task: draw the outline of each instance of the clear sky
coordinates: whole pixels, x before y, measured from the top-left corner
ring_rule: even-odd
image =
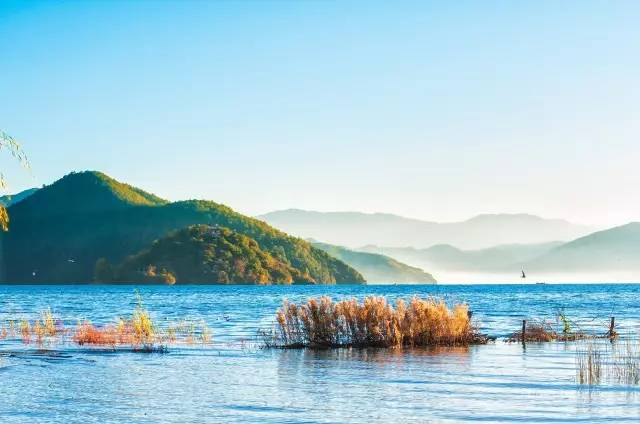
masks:
[[[170,199],[205,198],[221,202],[249,215],[291,207],[319,210],[381,211],[430,220],[454,221],[480,213],[523,212],[599,225],[615,225],[640,218],[640,1],[533,1],[349,2],[345,1],[235,2],[0,2],[0,127],[22,141],[33,163],[31,177],[2,156],[0,163],[13,191],[50,182],[73,170],[96,169]]]

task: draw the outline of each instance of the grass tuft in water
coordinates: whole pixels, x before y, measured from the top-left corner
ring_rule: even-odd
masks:
[[[603,375],[603,370],[605,365],[604,361],[605,357],[604,353],[601,347],[598,343],[588,343],[582,348],[579,347],[576,355],[577,375],[578,384],[595,385],[601,382]]]
[[[558,334],[548,323],[540,322],[533,322],[531,323],[527,322],[524,337],[522,331],[517,331],[512,334],[507,339],[508,342],[549,342],[558,340]]]
[[[628,338],[624,342],[608,343],[601,340],[591,340],[582,344],[578,345],[576,352],[576,361],[577,383],[592,386],[607,383],[630,385],[640,385],[640,340]]]
[[[312,298],[305,303],[298,305],[285,301],[276,315],[276,327],[273,333],[264,335],[266,345],[271,347],[292,348],[308,347],[313,348],[346,347],[394,347],[447,346],[466,345],[474,343],[486,343],[487,339],[477,333],[470,320],[467,305],[459,304],[450,309],[443,300],[431,298],[423,299],[415,297],[408,303],[399,298],[395,303],[395,307],[383,297],[369,296],[361,303],[354,299],[335,302],[330,298],[325,296],[318,299]]]
[[[80,322],[76,328],[73,339],[78,345],[83,346],[87,345],[109,347],[114,348],[118,346],[131,346],[133,350],[149,352],[166,350],[166,346],[162,342],[166,339],[157,328],[148,311],[143,307],[141,299],[138,294],[138,303],[130,319],[119,318],[117,325],[109,325],[97,327],[88,321]]]
[[[192,322],[184,320],[174,325],[165,323],[164,327],[157,324],[143,305],[141,297],[137,294],[137,305],[129,317],[119,318],[115,324],[97,325],[87,320],[79,320],[73,328],[65,328],[61,320],[56,320],[50,309],[41,312],[40,317],[32,321],[25,319],[19,321],[9,320],[3,326],[0,322],[0,340],[21,340],[24,345],[34,344],[39,347],[54,342],[64,343],[71,342],[80,346],[116,349],[128,349],[141,352],[165,352],[170,344],[192,345],[198,343],[205,345],[212,343],[212,332],[203,319],[198,327]]]
[[[506,338],[506,342],[548,342],[559,341],[563,342],[584,340],[599,337],[606,337],[593,334],[589,334],[580,330],[574,331],[574,328],[578,326],[570,320],[562,309],[557,316],[557,323],[562,327],[555,329],[549,321],[538,320],[525,322],[524,335],[522,330],[514,332]]]

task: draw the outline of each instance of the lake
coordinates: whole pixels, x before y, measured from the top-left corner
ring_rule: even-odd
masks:
[[[69,327],[84,318],[98,324],[113,323],[119,315],[130,314],[136,305],[136,287],[146,307],[158,322],[186,319],[206,322],[214,334],[212,346],[172,346],[167,353],[115,352],[77,347],[70,343],[44,346],[25,345],[17,341],[0,341],[0,423],[223,423],[227,422],[298,423],[458,422],[463,421],[502,422],[637,422],[640,418],[640,388],[608,383],[594,389],[576,384],[575,343],[512,344],[501,342],[466,348],[397,350],[364,349],[312,350],[261,349],[257,331],[273,327],[273,316],[284,298],[299,302],[313,296],[329,295],[336,299],[380,294],[389,298],[433,295],[444,298],[450,303],[467,302],[483,333],[503,337],[519,329],[523,319],[544,319],[554,322],[560,309],[581,329],[605,333],[611,315],[616,317],[617,330],[626,337],[637,337],[640,326],[640,285],[468,285],[270,286],[0,286],[0,322],[18,318],[36,319],[47,307]]]

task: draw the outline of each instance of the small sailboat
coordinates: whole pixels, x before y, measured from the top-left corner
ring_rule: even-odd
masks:
[[[522,272],[521,278],[524,279],[526,278],[526,274],[525,274],[524,270],[520,271]]]

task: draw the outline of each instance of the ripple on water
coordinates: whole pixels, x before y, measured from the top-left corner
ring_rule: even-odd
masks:
[[[245,422],[318,422],[447,422],[471,421],[494,422],[637,422],[640,415],[640,391],[636,388],[610,384],[593,390],[576,385],[573,344],[505,344],[448,349],[383,350],[379,349],[308,351],[265,350],[258,347],[257,329],[272,327],[273,314],[285,297],[293,301],[326,294],[335,298],[360,297],[371,294],[399,297],[438,295],[457,302],[468,302],[485,332],[500,335],[518,330],[521,320],[537,317],[553,320],[559,308],[586,330],[604,327],[612,310],[623,332],[638,333],[640,314],[636,304],[640,287],[632,285],[501,286],[471,286],[201,287],[139,287],[145,306],[160,323],[181,319],[204,320],[213,331],[214,341],[212,347],[173,347],[166,353],[145,354],[129,350],[87,349],[68,344],[49,346],[45,349],[0,341],[0,422],[9,424],[38,422],[69,423],[104,422],[124,423]],[[134,286],[0,286],[0,320],[35,317],[48,307],[70,327],[83,318],[99,324],[113,323],[121,315],[130,314],[135,306]]]

